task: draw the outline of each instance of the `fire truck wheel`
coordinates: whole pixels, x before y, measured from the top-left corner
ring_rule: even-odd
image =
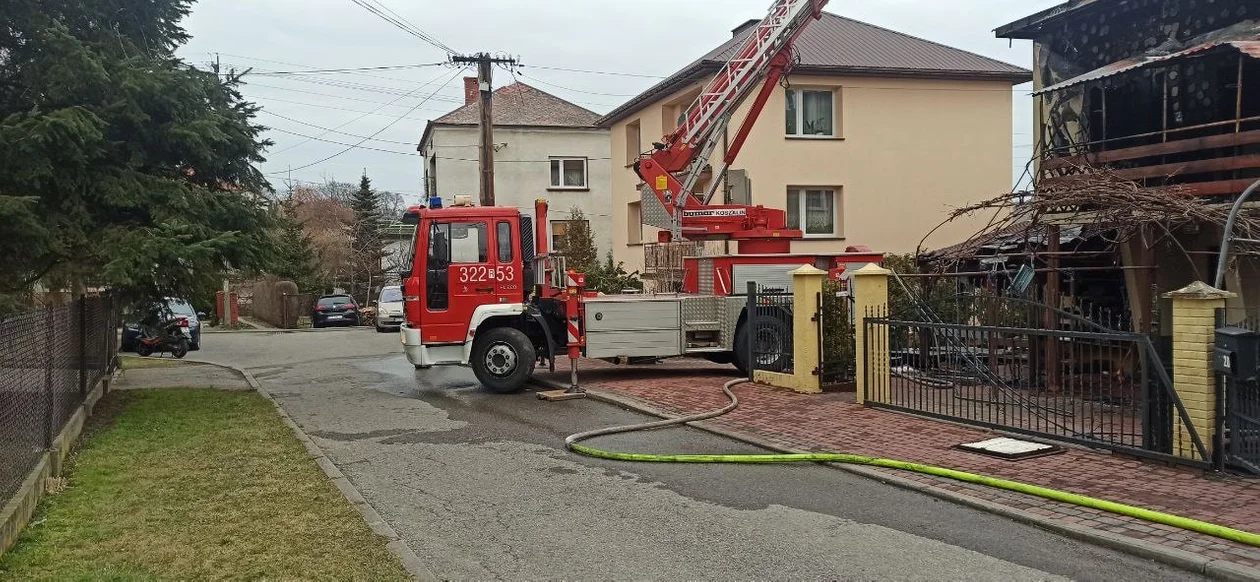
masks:
[[[782,372],[790,366],[788,361],[792,340],[790,328],[784,320],[776,317],[760,318],[757,325],[754,348],[758,354],[754,356],[757,360],[756,369],[774,372]],[[750,324],[745,324],[737,330],[735,341],[735,365],[743,374],[748,374],[752,368],[748,359],[750,335]]]
[[[536,353],[532,342],[523,332],[514,328],[493,328],[475,338],[470,360],[471,367],[479,381],[493,393],[506,394],[520,391],[533,373],[536,360]]]

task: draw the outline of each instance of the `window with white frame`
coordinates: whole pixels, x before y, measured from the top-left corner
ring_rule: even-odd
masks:
[[[807,237],[840,237],[839,218],[840,199],[838,189],[793,188],[788,190],[787,200],[788,228],[803,231]]]
[[[587,158],[551,158],[550,162],[551,168],[551,189],[587,189]]]
[[[787,89],[785,99],[785,134],[790,137],[834,137],[838,135],[836,119],[837,99],[836,91],[825,89]]]

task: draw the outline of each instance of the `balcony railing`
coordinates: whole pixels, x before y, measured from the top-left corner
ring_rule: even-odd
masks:
[[[1220,196],[1240,193],[1260,176],[1260,130],[1244,130],[1260,122],[1260,116],[1117,138],[1073,146],[1069,152],[1061,149],[1048,151],[1039,168],[1039,185],[1051,185],[1082,168],[1093,166],[1107,166],[1113,168],[1118,176],[1136,181],[1146,186],[1181,184],[1200,196]],[[1136,141],[1155,141],[1144,145],[1125,147],[1115,146]],[[1213,132],[1229,132],[1206,135]]]

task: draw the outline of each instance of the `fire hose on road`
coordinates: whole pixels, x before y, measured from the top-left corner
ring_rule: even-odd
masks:
[[[903,470],[1018,492],[1051,500],[1099,510],[1183,529],[1260,548],[1260,534],[1171,514],[1039,486],[940,467],[903,461],[840,453],[724,454],[666,454],[632,453],[607,451],[584,445],[579,442],[596,437],[668,427],[716,418],[734,410],[740,401],[730,388],[750,380],[738,379],[726,383],[722,388],[731,403],[715,411],[677,418],[594,430],[574,434],[566,438],[566,448],[583,455],[610,460],[635,462],[705,464],[720,463],[737,464],[814,463],[837,463],[880,467]]]

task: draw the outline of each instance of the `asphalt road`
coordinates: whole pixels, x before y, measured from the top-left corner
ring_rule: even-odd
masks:
[[[502,397],[482,391],[468,370],[448,368],[417,372],[401,357],[398,336],[359,329],[286,334],[208,334],[198,358],[247,368],[262,382],[438,577],[444,579],[655,579],[1134,580],[1188,580],[1192,574],[1075,541],[1029,526],[821,466],[656,465],[609,462],[577,456],[564,450],[563,437],[581,430],[647,420],[641,415],[589,400],[547,404],[530,393]],[[687,428],[602,438],[596,444],[616,450],[663,452],[757,452],[756,448]]]

